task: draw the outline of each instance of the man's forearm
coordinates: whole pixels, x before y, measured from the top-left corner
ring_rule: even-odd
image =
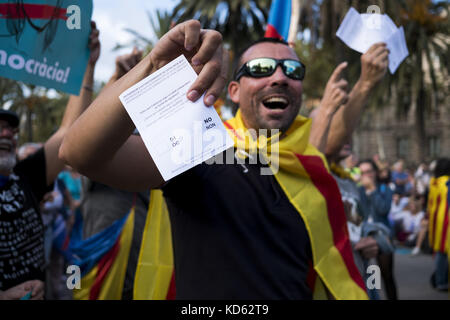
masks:
[[[319,107],[317,114],[314,116],[310,134],[309,142],[319,150],[320,152],[325,153],[325,149],[327,144],[330,128],[330,125],[333,118],[333,114],[331,114]]]
[[[64,116],[61,123],[60,128],[68,129],[72,124],[84,111],[87,107],[91,104],[93,95],[94,73],[95,66],[91,64],[88,64],[83,80],[79,96],[71,95],[68,102]]]
[[[64,162],[58,158],[58,151],[66,133],[75,121],[86,109],[90,104],[92,100],[92,91],[82,87],[87,86],[92,86],[93,82],[94,65],[89,64],[86,70],[81,90],[79,96],[71,95],[64,114],[60,127],[46,142],[44,146],[46,162],[46,168],[47,184],[53,183],[59,173],[64,167]]]
[[[118,76],[116,72],[110,77],[110,78],[103,88],[102,90],[108,87],[109,87],[121,77],[119,76]]]
[[[111,159],[114,154],[127,139],[134,130],[134,125],[119,99],[119,95],[127,89],[147,76],[154,71],[150,56],[147,56],[130,72],[125,75],[118,80],[105,87],[89,108],[74,124],[65,138],[63,146],[60,151],[60,155],[70,162],[75,167],[82,168],[88,165],[95,167],[95,166]]]
[[[337,111],[331,122],[329,134],[329,138],[326,144],[325,153],[327,156],[331,156],[337,153],[351,136],[360,120],[362,112],[368,101],[372,90],[372,88],[359,80],[355,85],[350,93],[348,102]]]
[[[388,57],[389,51],[384,43],[376,43],[369,48],[361,57],[361,74],[359,79],[350,93],[348,102],[337,112],[332,122],[330,132],[330,138],[327,144],[326,153],[327,156],[333,156],[338,152],[351,136],[357,125],[361,117],[363,109],[367,103],[370,95],[377,84],[381,81],[385,74],[388,67]]]

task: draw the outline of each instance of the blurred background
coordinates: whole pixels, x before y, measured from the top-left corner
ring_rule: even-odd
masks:
[[[415,168],[421,162],[429,162],[449,153],[450,145],[449,60],[449,1],[413,0],[385,1],[347,0],[300,0],[300,9],[298,13],[298,30],[295,40],[295,47],[301,59],[307,66],[307,75],[305,80],[302,113],[306,115],[319,104],[326,82],[335,66],[342,61],[349,61],[346,77],[352,85],[357,79],[360,54],[348,48],[335,34],[343,18],[351,6],[363,14],[370,5],[378,5],[398,26],[403,25],[410,54],[394,75],[388,74],[372,98],[358,129],[353,138],[353,151],[360,158],[368,158],[376,154],[383,160],[391,163],[398,159],[404,159],[407,167]],[[166,33],[172,25],[191,18],[200,20],[204,28],[214,28],[222,33],[227,47],[230,51],[231,68],[242,48],[252,40],[263,36],[271,3],[267,0],[252,1],[248,0],[173,0],[169,1],[141,0],[94,0],[93,18],[99,27],[102,52],[96,70],[96,93],[107,82],[113,70],[116,56],[130,51],[135,46],[149,52],[159,37]],[[20,142],[45,141],[58,126],[68,98],[67,94],[6,79],[0,77],[0,104],[17,112],[22,118]],[[224,91],[220,106],[225,118],[233,113]]]

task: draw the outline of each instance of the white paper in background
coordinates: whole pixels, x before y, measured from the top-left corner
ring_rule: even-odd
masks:
[[[390,51],[389,58],[389,69],[392,74],[394,73],[401,63],[409,54],[405,40],[404,30],[401,26],[396,32],[389,37],[386,41],[387,46]]]
[[[387,30],[388,28],[389,30],[388,34],[392,35],[398,28],[397,27],[390,17],[386,14],[385,15],[384,13],[382,22]]]
[[[347,46],[361,53],[365,53],[372,45],[378,42],[385,42],[390,51],[389,58],[389,69],[391,73],[394,73],[403,60],[409,55],[406,44],[403,28],[397,28],[395,24],[388,15],[374,14],[360,14],[352,7],[351,7],[341,24],[336,34]]]
[[[358,12],[352,7],[347,13],[345,17],[337,31],[336,35],[348,46],[356,51],[363,52],[363,47],[360,43],[362,37],[360,35],[360,31],[363,27],[363,22]]]
[[[121,101],[137,128],[152,158],[165,181],[167,181],[200,163],[201,163],[234,145],[214,107],[207,107],[203,102],[203,97],[194,102],[189,101],[186,97],[187,91],[198,76],[183,55],[182,55],[128,89],[119,96]]]

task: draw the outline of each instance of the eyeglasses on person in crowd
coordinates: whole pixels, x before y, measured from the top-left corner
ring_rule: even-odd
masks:
[[[365,171],[361,171],[361,175],[365,175],[374,173],[376,171],[374,170],[367,170]]]
[[[0,123],[0,134],[3,133],[4,130],[6,130],[14,135],[18,133],[19,129],[10,125],[11,124],[5,123]]]

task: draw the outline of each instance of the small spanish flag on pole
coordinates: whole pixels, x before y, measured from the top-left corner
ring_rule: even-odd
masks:
[[[265,37],[269,38],[273,38],[282,39],[288,42],[293,47],[298,29],[299,16],[300,17],[301,0],[273,0],[271,6],[269,14],[268,24],[266,28]]]
[[[273,0],[270,9],[268,23],[265,34],[265,37],[282,39],[287,41],[289,34],[290,23],[291,15],[291,6],[292,8],[291,0]]]

